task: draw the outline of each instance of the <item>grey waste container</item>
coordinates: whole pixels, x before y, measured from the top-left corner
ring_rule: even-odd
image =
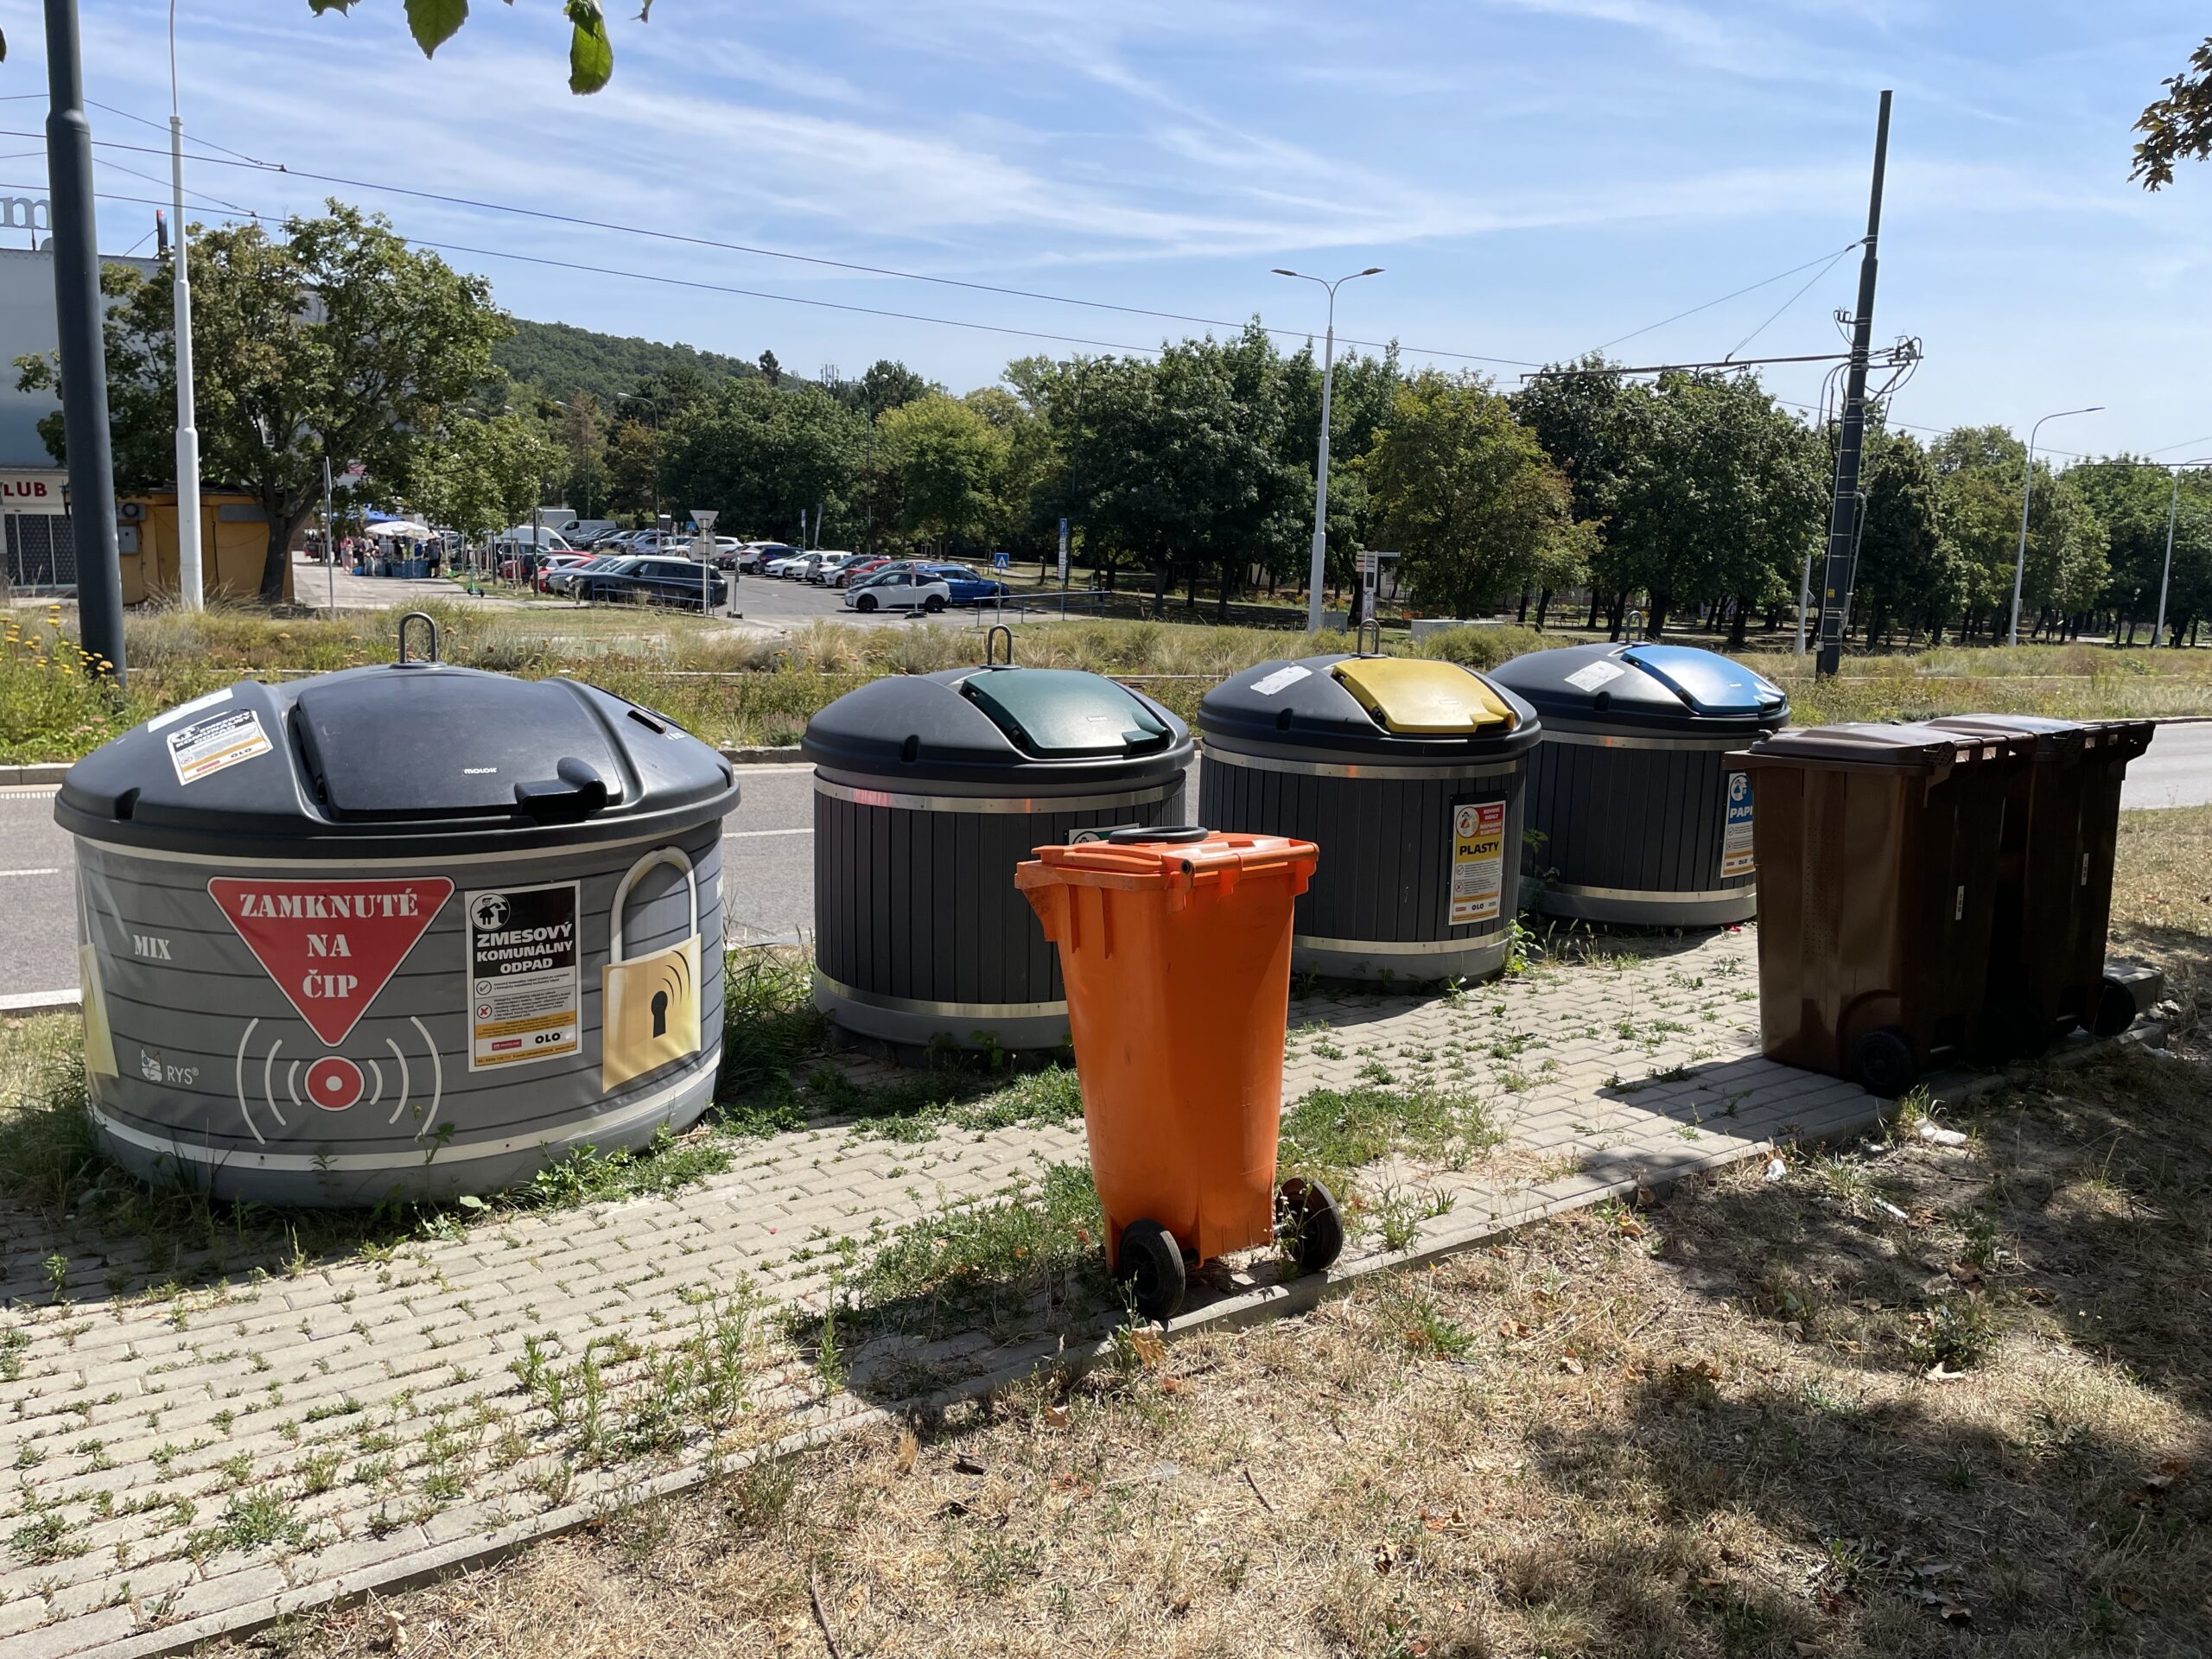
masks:
[[[76,843],[88,1096],[101,1140],[132,1171],[262,1203],[342,1205],[487,1191],[520,1180],[580,1145],[631,1148],[697,1117],[709,1102],[720,1057],[722,993],[720,823],[739,797],[729,766],[714,751],[652,713],[572,680],[527,682],[405,658],[274,687],[247,681],[180,706],[117,739],[71,768],[54,811]]]
[[[1504,963],[1517,911],[1518,859],[1526,765],[1542,728],[1530,705],[1472,671],[1442,660],[1326,655],[1263,664],[1231,678],[1204,698],[1198,718],[1205,744],[1199,818],[1213,829],[1306,839],[1321,848],[1321,868],[1297,904],[1293,964],[1333,978],[1424,981],[1488,975]]]
[[[815,813],[816,1003],[843,1029],[903,1047],[937,1042],[1020,1049],[1056,1047],[1068,1041],[1067,1015],[1057,954],[1014,881],[1014,869],[1041,845],[1096,838],[1114,829],[1180,823],[1192,742],[1184,723],[1153,700],[1098,675],[997,664],[876,681],[835,702],[809,721],[802,750],[817,766]]]
[[[1523,868],[1530,906],[1555,916],[1612,923],[1664,926],[1719,925],[1749,919],[1757,910],[1750,779],[1725,769],[1724,759],[1786,725],[1789,709],[1783,690],[1724,656],[1685,645],[1598,644],[1535,652],[1510,660],[1491,676],[1538,709],[1544,734],[1531,760]]]

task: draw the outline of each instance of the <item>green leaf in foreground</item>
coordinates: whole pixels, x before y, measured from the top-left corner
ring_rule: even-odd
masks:
[[[613,51],[606,29],[604,16],[596,0],[567,0],[565,13],[574,25],[570,51],[570,89],[578,95],[594,93],[602,89],[612,77]]]
[[[435,49],[456,33],[469,14],[467,0],[406,0],[405,12],[410,31],[427,58],[434,55]]]

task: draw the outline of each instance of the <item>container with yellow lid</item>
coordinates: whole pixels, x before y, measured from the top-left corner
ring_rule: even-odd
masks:
[[[1299,904],[1293,943],[1296,965],[1330,977],[1404,983],[1481,977],[1503,966],[1518,903],[1522,795],[1529,753],[1541,734],[1535,709],[1482,674],[1450,662],[1413,658],[1333,654],[1262,664],[1227,681],[1205,698],[1198,721],[1205,747],[1198,816],[1215,828],[1313,841],[1323,849],[1319,873]]]

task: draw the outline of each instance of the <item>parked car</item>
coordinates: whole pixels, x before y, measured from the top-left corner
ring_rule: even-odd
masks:
[[[580,592],[579,583],[587,575],[605,571],[611,571],[628,562],[622,556],[600,555],[551,570],[545,575],[543,584],[543,590],[550,593],[572,594]]]
[[[821,554],[818,562],[808,574],[807,581],[817,585],[836,586],[835,576],[845,568],[859,560],[860,555],[849,551],[832,550]]]
[[[801,574],[801,569],[814,556],[809,552],[794,552],[790,555],[770,561],[765,567],[766,575],[780,579],[795,579]]]
[[[534,576],[534,585],[539,592],[551,592],[550,581],[554,575],[591,562],[593,556],[582,552],[549,555],[539,560]]]
[[[983,575],[969,566],[944,563],[920,567],[929,574],[941,578],[948,583],[953,602],[962,604],[977,603],[1003,596],[1010,591],[1004,582]]]
[[[746,543],[742,546],[736,560],[736,568],[744,574],[764,574],[766,566],[775,560],[792,556],[800,550],[790,544],[776,542],[755,542]]]
[[[594,602],[666,603],[697,609],[701,606],[702,581],[707,583],[706,594],[709,605],[721,605],[727,595],[727,583],[691,560],[649,556],[618,561],[616,569],[587,573],[578,577],[575,585],[581,596]]]
[[[833,585],[842,588],[849,588],[867,577],[890,567],[895,562],[887,557],[879,556],[861,558],[837,571]]]
[[[899,568],[879,572],[845,591],[844,607],[862,614],[884,610],[921,611],[934,613],[943,611],[951,601],[949,583],[918,570]]]

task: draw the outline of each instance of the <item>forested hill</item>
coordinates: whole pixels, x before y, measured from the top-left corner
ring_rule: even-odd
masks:
[[[607,404],[633,391],[639,378],[683,365],[713,381],[758,374],[754,363],[687,346],[607,334],[560,323],[540,322],[515,318],[515,334],[493,347],[494,361],[517,381],[532,383],[549,395],[558,397],[574,390],[588,390]]]

